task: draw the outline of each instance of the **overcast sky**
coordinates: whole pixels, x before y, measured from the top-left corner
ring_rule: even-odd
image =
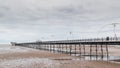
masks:
[[[40,40],[55,40],[70,39],[89,38],[93,37],[98,37],[98,35],[103,36],[113,36],[112,29],[113,26],[111,25],[105,27],[101,29],[101,27],[107,24],[114,23],[119,23],[120,21],[120,0],[0,0],[0,43],[18,42],[24,42]],[[119,24],[116,28],[117,29],[117,33],[119,36],[119,26],[120,28]],[[98,31],[101,30],[101,34],[98,34]]]

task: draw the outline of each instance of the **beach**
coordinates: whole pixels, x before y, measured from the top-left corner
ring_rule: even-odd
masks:
[[[0,68],[120,68],[120,63],[115,61],[106,61],[96,60],[98,61],[92,60],[82,60],[78,57],[74,56],[67,55],[69,54],[55,53],[51,52],[42,50],[29,48],[16,46],[7,45],[7,44],[5,45],[1,44],[0,47]],[[120,56],[120,49],[119,51],[120,46],[109,46],[109,55],[114,56]]]

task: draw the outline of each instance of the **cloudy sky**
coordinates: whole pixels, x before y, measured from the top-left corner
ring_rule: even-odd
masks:
[[[113,36],[112,30],[114,26],[110,25],[106,26],[101,29],[101,27],[107,24],[115,23],[119,23],[120,21],[120,0],[0,0],[0,43],[18,42],[24,42],[40,40],[53,40],[72,39],[87,38],[91,38],[98,37],[98,35],[103,36]],[[116,28],[117,33],[119,36],[119,26],[120,28],[119,24]],[[102,30],[101,31],[101,32],[98,31]],[[102,34],[97,34],[100,33]]]

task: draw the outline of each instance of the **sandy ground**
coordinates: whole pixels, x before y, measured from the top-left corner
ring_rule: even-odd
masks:
[[[0,68],[120,68],[120,63],[111,62],[103,61],[93,61],[81,60],[79,59],[81,58],[72,56],[65,54],[56,53],[52,53],[45,51],[39,50],[28,48],[15,46],[1,45],[0,46]],[[120,56],[120,49],[119,51],[120,46],[111,46],[109,47],[110,55],[119,56]]]

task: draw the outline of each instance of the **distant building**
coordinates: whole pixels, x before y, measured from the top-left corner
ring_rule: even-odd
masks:
[[[16,42],[11,42],[11,45],[14,46],[15,46]]]

